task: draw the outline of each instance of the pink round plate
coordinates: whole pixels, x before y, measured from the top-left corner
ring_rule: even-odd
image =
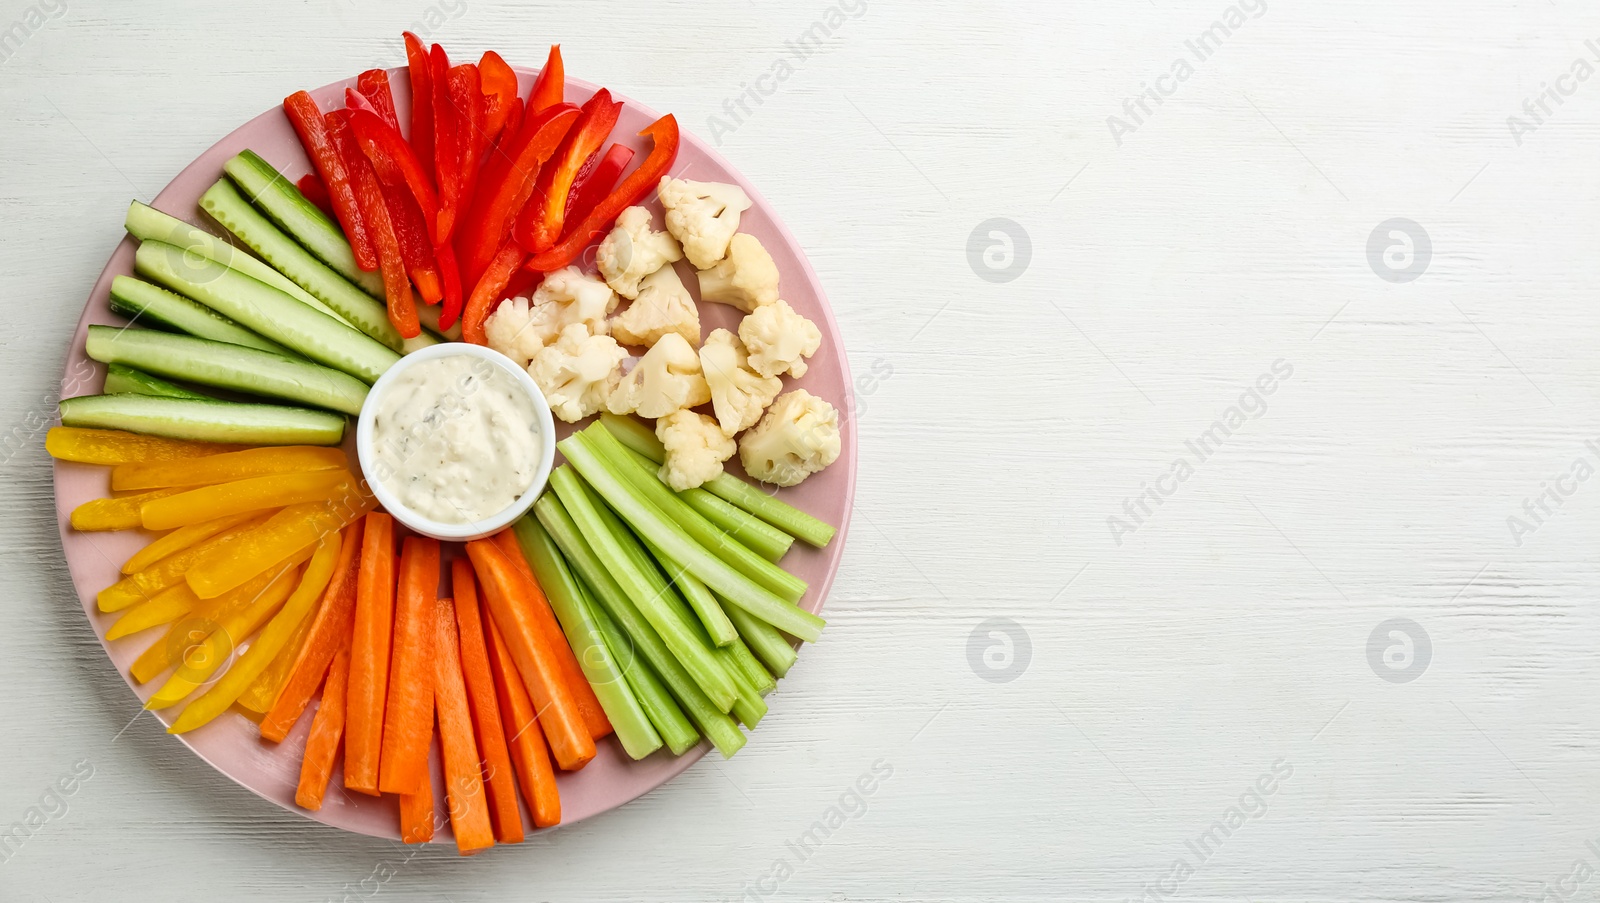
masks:
[[[757,236],[771,253],[780,271],[783,298],[822,330],[823,342],[804,379],[785,381],[785,391],[799,386],[832,403],[841,412],[842,452],[837,463],[797,487],[780,491],[783,499],[840,528],[836,539],[823,551],[797,542],[782,564],[811,585],[802,607],[819,612],[840,563],[854,489],[856,461],[852,385],[838,330],[818,279],[792,236],[756,189],[706,145],[685,131],[672,176],[739,184],[754,204],[743,216],[740,229]],[[254,724],[234,711],[193,732],[174,738],[222,773],[266,800],[331,826],[378,837],[399,839],[396,798],[344,793],[338,768],[322,811],[309,813],[294,804],[303,746],[311,719],[309,711],[282,745],[263,742]],[[95,594],[118,579],[120,564],[151,539],[140,532],[80,533],[69,527],[69,512],[84,502],[109,495],[109,467],[55,463],[56,506],[64,553],[85,613],[113,663],[142,701],[163,683],[161,678],[140,687],[127,673],[133,661],[162,631],[152,630],[108,644],[103,637],[115,618],[97,611]],[[197,208],[199,196],[223,174],[223,162],[250,147],[293,180],[311,170],[309,163],[282,109],[273,108],[226,136],[182,171],[153,201],[153,206],[224,236]],[[679,758],[662,751],[638,762],[628,759],[614,738],[605,739],[595,759],[579,772],[558,774],[564,824],[571,824],[634,800],[684,771],[710,749],[706,741]],[[126,237],[112,254],[91,293],[68,350],[64,397],[99,393],[105,369],[85,356],[84,341],[88,325],[123,323],[107,306],[112,277],[131,273],[136,242]],[[633,145],[638,163],[649,149],[647,140],[632,137],[659,115],[646,107],[620,97],[626,104],[612,138]],[[703,329],[736,328],[740,313],[722,304],[701,305]],[[355,85],[353,78],[310,92],[324,110],[343,107],[344,89]],[[390,71],[400,121],[407,121],[410,100],[405,69]],[[581,102],[597,89],[593,85],[569,79],[566,97]],[[774,718],[805,701],[781,693],[774,703]],[[435,799],[444,800],[437,745],[434,752]],[[518,69],[524,97],[538,71]],[[169,725],[181,707],[155,713]],[[436,842],[451,841],[448,824],[436,834]],[[696,286],[691,271],[682,270],[686,285]],[[742,476],[736,457],[728,466]],[[121,216],[121,209],[104,211],[105,216]],[[750,742],[761,743],[758,730]]]

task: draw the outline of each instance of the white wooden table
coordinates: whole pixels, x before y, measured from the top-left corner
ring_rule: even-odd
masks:
[[[0,310],[4,310],[0,535],[0,827],[22,819],[65,779],[25,846],[0,863],[0,900],[654,900],[1522,900],[1600,889],[1600,354],[1600,76],[1600,12],[1576,1],[1283,2],[1229,8],[1222,0],[994,4],[737,0],[562,4],[450,0],[151,3],[5,0],[0,31]],[[806,650],[753,743],[732,763],[704,760],[678,781],[617,812],[469,862],[435,847],[408,861],[390,844],[331,831],[266,805],[199,762],[137,709],[83,620],[61,562],[42,436],[71,328],[133,197],[147,199],[209,143],[291,91],[401,60],[398,32],[415,23],[448,46],[534,64],[560,40],[571,72],[676,113],[760,185],[807,248],[835,303],[859,385],[859,502],[824,641]],[[831,816],[843,824],[809,847],[806,833]]]

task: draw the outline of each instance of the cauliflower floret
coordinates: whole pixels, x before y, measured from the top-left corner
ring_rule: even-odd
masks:
[[[710,396],[716,416],[724,432],[732,436],[754,424],[782,389],[781,379],[763,377],[748,366],[746,349],[738,337],[725,329],[716,329],[708,336],[700,351],[700,363],[710,390]]]
[[[733,236],[728,246],[727,256],[710,268],[699,270],[698,277],[702,300],[730,305],[748,314],[778,300],[779,273],[773,259],[757,239],[750,235],[742,233]]]
[[[697,305],[672,266],[666,265],[643,279],[638,288],[637,297],[629,307],[611,320],[611,332],[620,343],[652,347],[666,333],[677,333],[693,346],[700,344],[700,323]]]
[[[763,376],[779,376],[786,372],[792,377],[799,378],[807,372],[808,366],[805,359],[816,353],[821,343],[821,331],[810,321],[794,311],[788,303],[780,299],[773,304],[761,306],[742,320],[739,326],[739,337],[746,347],[749,367]]]
[[[740,459],[747,473],[755,479],[780,486],[794,486],[833,463],[841,452],[837,413],[831,404],[803,390],[794,390],[777,399],[756,426],[742,437],[739,443]]]
[[[703,404],[711,399],[711,392],[701,371],[701,365],[695,351],[684,338],[676,333],[667,333],[641,358],[610,395],[606,407],[613,414],[636,413],[642,417],[659,418],[678,410]]]
[[[665,449],[665,460],[659,472],[660,477],[676,492],[700,486],[723,471],[722,464],[736,452],[736,444],[711,417],[688,410],[679,410],[657,420],[655,430]]]
[[[683,253],[678,243],[669,233],[652,231],[650,210],[640,206],[626,208],[617,218],[615,226],[599,246],[596,259],[597,267],[608,285],[624,298],[633,299],[638,295],[642,278],[683,257]]]
[[[530,328],[546,346],[556,341],[566,327],[573,324],[582,324],[591,335],[605,335],[608,331],[606,317],[616,309],[620,300],[607,284],[594,276],[584,273],[574,265],[548,274],[534,292],[530,305]]]
[[[540,350],[534,357],[527,370],[543,393],[554,415],[565,422],[576,422],[601,410],[621,379],[621,362],[628,355],[609,335],[592,335],[584,324],[574,323],[565,327],[555,343]]]
[[[528,297],[514,297],[503,302],[490,314],[485,323],[486,336],[489,347],[512,359],[521,367],[526,368],[532,359],[546,344],[540,332],[532,327],[532,313]]]
[[[725,256],[730,241],[739,228],[740,214],[751,206],[751,201],[744,191],[736,185],[678,180],[664,175],[657,190],[664,210],[667,231],[682,244],[683,252],[697,269],[709,268]]]

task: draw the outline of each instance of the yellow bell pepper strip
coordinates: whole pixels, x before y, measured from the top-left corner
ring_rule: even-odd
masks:
[[[201,461],[151,462],[119,465],[112,471],[111,484],[113,491],[128,491],[175,487],[193,487],[224,483],[268,475],[340,469],[348,469],[347,455],[341,449],[313,446],[284,446],[259,448],[210,456]]]
[[[140,510],[145,528],[153,530],[167,530],[237,513],[328,500],[341,493],[340,485],[351,485],[356,480],[346,469],[262,476],[188,490],[146,503]]]
[[[331,500],[293,505],[278,512],[234,547],[213,550],[195,561],[184,577],[200,598],[214,598],[297,553],[309,548],[329,533],[339,530],[367,512],[375,504],[371,496],[353,485],[348,492]]]
[[[122,574],[133,574],[169,555],[186,548],[260,515],[258,512],[245,512],[177,529],[157,539],[128,559],[121,568]]]
[[[146,702],[145,709],[158,710],[178,703],[211,678],[214,673],[231,659],[236,648],[278,612],[292,592],[299,578],[299,566],[283,566],[275,575],[266,589],[252,597],[242,597],[239,604],[211,619],[214,625],[203,641],[178,649],[171,658],[176,667],[173,673],[156,693]]]
[[[96,499],[78,506],[71,514],[70,521],[74,529],[85,532],[113,531],[135,529],[141,526],[141,507],[144,503],[174,495],[182,491],[178,489],[163,489],[145,493],[117,498]]]
[[[187,459],[243,450],[246,446],[176,440],[116,430],[66,427],[53,427],[47,433],[46,450],[54,458],[71,462],[105,465]]]
[[[233,546],[247,533],[268,521],[268,515],[262,514],[207,540],[168,556],[148,567],[124,578],[98,594],[97,601],[101,612],[118,611],[147,600],[160,591],[183,581],[187,572],[203,557],[215,551],[224,556],[231,555]]]
[[[341,534],[332,531],[319,543],[298,585],[283,606],[239,660],[202,696],[186,708],[168,731],[175,734],[195,729],[211,721],[252,688],[256,680],[264,675],[278,659],[294,657],[287,652],[290,639],[310,622],[312,611],[333,575],[341,543]]]
[[[314,620],[314,615],[302,619],[280,653],[236,700],[236,704],[258,722],[271,710],[285,685]]]
[[[169,624],[199,607],[202,603],[185,582],[180,582],[159,592],[150,598],[127,609],[106,633],[106,640],[117,640],[156,626]]]
[[[203,600],[190,613],[171,624],[161,639],[145,649],[130,668],[130,674],[140,683],[148,682],[182,660],[188,650],[202,642],[217,628],[219,620],[229,611],[243,608],[264,592],[283,571],[289,570],[311,556],[309,549],[296,561],[286,562],[280,567],[263,573],[227,594],[212,600]]]

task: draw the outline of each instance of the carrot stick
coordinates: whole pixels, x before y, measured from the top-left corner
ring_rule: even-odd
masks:
[[[486,778],[489,806],[497,840],[502,843],[521,843],[525,836],[518,805],[515,778],[503,723],[500,715],[471,562],[458,558],[452,564],[452,589],[459,632],[462,669]]]
[[[576,656],[566,638],[552,608],[537,581],[512,529],[506,528],[490,538],[511,561],[530,587],[533,600],[532,609],[538,629],[542,632],[545,642],[554,650],[558,664],[592,738],[598,740],[612,733],[613,729]]]
[[[521,788],[536,827],[548,827],[559,823],[561,818],[559,797],[544,735],[536,720],[533,704],[511,658],[509,649],[491,617],[483,617],[489,637],[488,649],[507,738]]]
[[[375,512],[368,515],[358,576],[354,628],[352,638],[345,764],[345,785],[347,789],[378,796],[379,767],[390,655],[391,632],[395,594],[393,521],[389,515]]]
[[[298,720],[327,673],[329,665],[338,650],[348,644],[352,632],[364,519],[359,519],[346,528],[334,577],[325,591],[321,604],[276,702],[260,723],[260,736],[273,742],[281,742]]]
[[[478,540],[467,543],[467,550],[479,579],[493,619],[500,628],[518,670],[537,709],[556,762],[565,770],[576,770],[592,759],[596,752],[594,741],[582,718],[552,649],[536,625],[531,585],[522,579],[507,556],[491,541]]]
[[[448,811],[460,855],[470,855],[494,845],[494,836],[471,719],[467,694],[462,673],[454,605],[450,598],[437,600],[435,609],[434,662],[434,699],[437,712],[446,781]]]
[[[347,635],[345,644],[336,654],[327,673],[326,684],[307,739],[296,796],[296,804],[313,811],[320,810],[339,750],[346,720],[346,701],[351,658]]]
[[[404,540],[399,566],[394,629],[382,747],[379,788],[382,792],[413,793],[428,777],[428,757],[433,725],[431,669],[434,609],[440,574],[440,541],[415,535]]]
[[[435,802],[431,777],[421,783],[417,791],[399,795],[399,808],[400,828],[402,840],[405,844],[422,844],[431,842],[434,836]]]

